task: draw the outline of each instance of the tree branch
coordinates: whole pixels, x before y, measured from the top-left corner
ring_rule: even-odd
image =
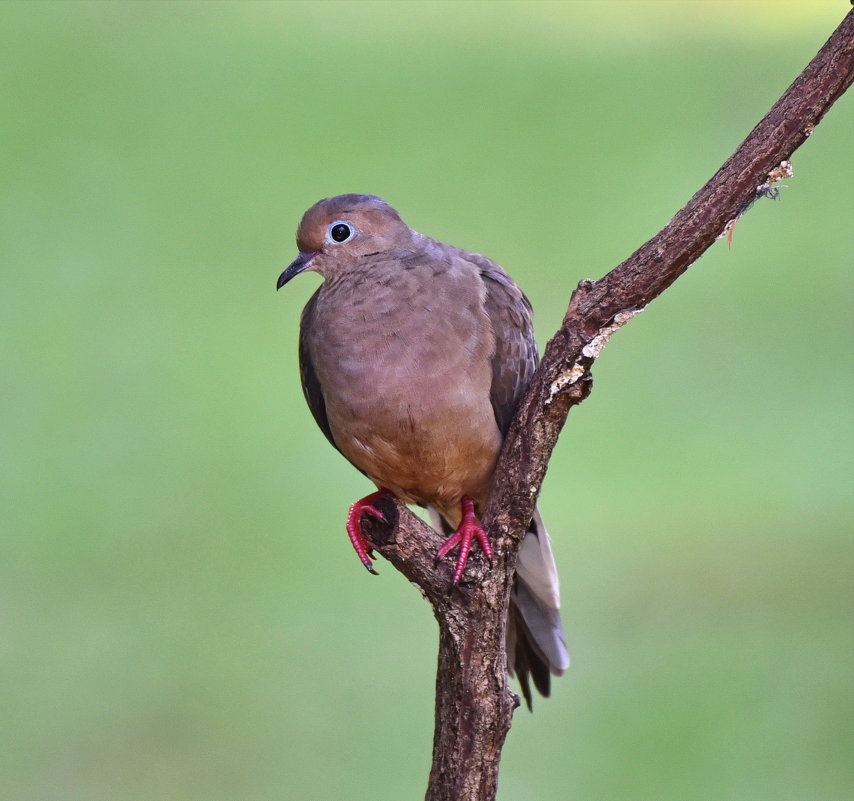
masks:
[[[420,588],[433,607],[440,631],[433,761],[426,801],[490,801],[495,798],[500,754],[518,699],[507,687],[504,643],[507,608],[518,546],[531,518],[550,457],[570,409],[585,399],[592,389],[591,367],[611,335],[668,287],[760,197],[773,192],[773,183],[786,173],[785,163],[854,80],[854,14],[852,10],[812,61],[733,154],[662,230],[599,281],[582,281],[574,291],[562,325],[550,342],[514,419],[503,448],[483,523],[490,533],[495,553],[492,567],[472,557],[461,585],[451,590],[451,564],[434,565],[434,556],[443,539],[399,502],[382,499],[389,526],[366,520],[363,524],[367,538],[393,565]]]

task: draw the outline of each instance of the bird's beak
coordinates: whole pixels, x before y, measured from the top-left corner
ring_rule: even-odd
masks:
[[[277,290],[280,289],[295,276],[309,268],[310,261],[317,255],[317,251],[304,253],[302,251],[298,256],[279,277],[277,281]]]

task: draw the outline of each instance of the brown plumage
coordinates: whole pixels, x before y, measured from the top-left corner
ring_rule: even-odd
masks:
[[[473,539],[489,553],[488,541],[473,512],[485,506],[501,442],[537,362],[529,302],[512,280],[497,264],[484,257],[442,243],[411,230],[390,205],[372,195],[344,195],[319,201],[306,212],[296,234],[300,255],[279,278],[279,288],[303,270],[317,271],[324,281],[303,310],[300,337],[300,363],[303,389],[314,418],[331,443],[382,490],[431,509],[436,526],[447,533],[458,532],[440,552],[440,556],[462,540],[454,581],[459,581]],[[557,576],[545,528],[537,514],[521,548],[508,631],[508,663],[518,674],[530,706],[529,673],[542,694],[548,695],[550,673],[560,675],[569,663],[560,625]],[[365,566],[372,569],[358,521],[362,514],[378,514],[371,495],[352,506],[347,531]]]

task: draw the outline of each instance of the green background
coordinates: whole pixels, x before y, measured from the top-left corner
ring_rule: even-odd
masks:
[[[347,506],[370,487],[324,440],[302,402],[296,363],[297,315],[318,281],[309,273],[276,294],[274,280],[296,253],[292,234],[304,209],[321,197],[344,192],[380,193],[418,230],[497,259],[532,297],[541,345],[560,322],[570,291],[580,279],[600,277],[658,230],[726,158],[817,51],[850,7],[847,1],[799,2],[463,3],[12,3],[0,5],[0,470],[0,796],[17,801],[263,801],[275,799],[395,801],[423,796],[431,745],[436,625],[420,596],[387,563],[373,579],[359,565],[342,530]],[[795,174],[777,202],[762,201],[738,224],[731,250],[722,242],[613,339],[596,366],[594,395],[569,416],[541,501],[560,567],[572,668],[532,715],[519,711],[505,749],[499,799],[803,800],[852,798],[854,624],[852,508],[852,101],[839,102],[793,159]]]

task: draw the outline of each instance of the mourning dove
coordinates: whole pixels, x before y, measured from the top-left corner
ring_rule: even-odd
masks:
[[[305,270],[318,272],[324,280],[302,312],[299,348],[302,387],[311,412],[328,440],[355,466],[374,482],[379,490],[352,504],[345,528],[362,563],[373,573],[370,548],[360,530],[362,515],[383,516],[373,503],[384,493],[429,508],[435,527],[451,536],[437,553],[437,559],[460,546],[452,583],[460,582],[471,546],[477,541],[487,557],[492,556],[488,538],[476,515],[485,507],[501,443],[537,363],[529,301],[505,271],[486,257],[450,246],[411,230],[389,204],[374,195],[348,194],[321,200],[306,211],[296,233],[299,255],[278,278],[277,289]],[[508,669],[517,674],[530,707],[529,675],[542,695],[549,695],[550,674],[559,675],[570,665],[560,622],[558,578],[549,538],[537,511],[519,550],[508,624]]]

